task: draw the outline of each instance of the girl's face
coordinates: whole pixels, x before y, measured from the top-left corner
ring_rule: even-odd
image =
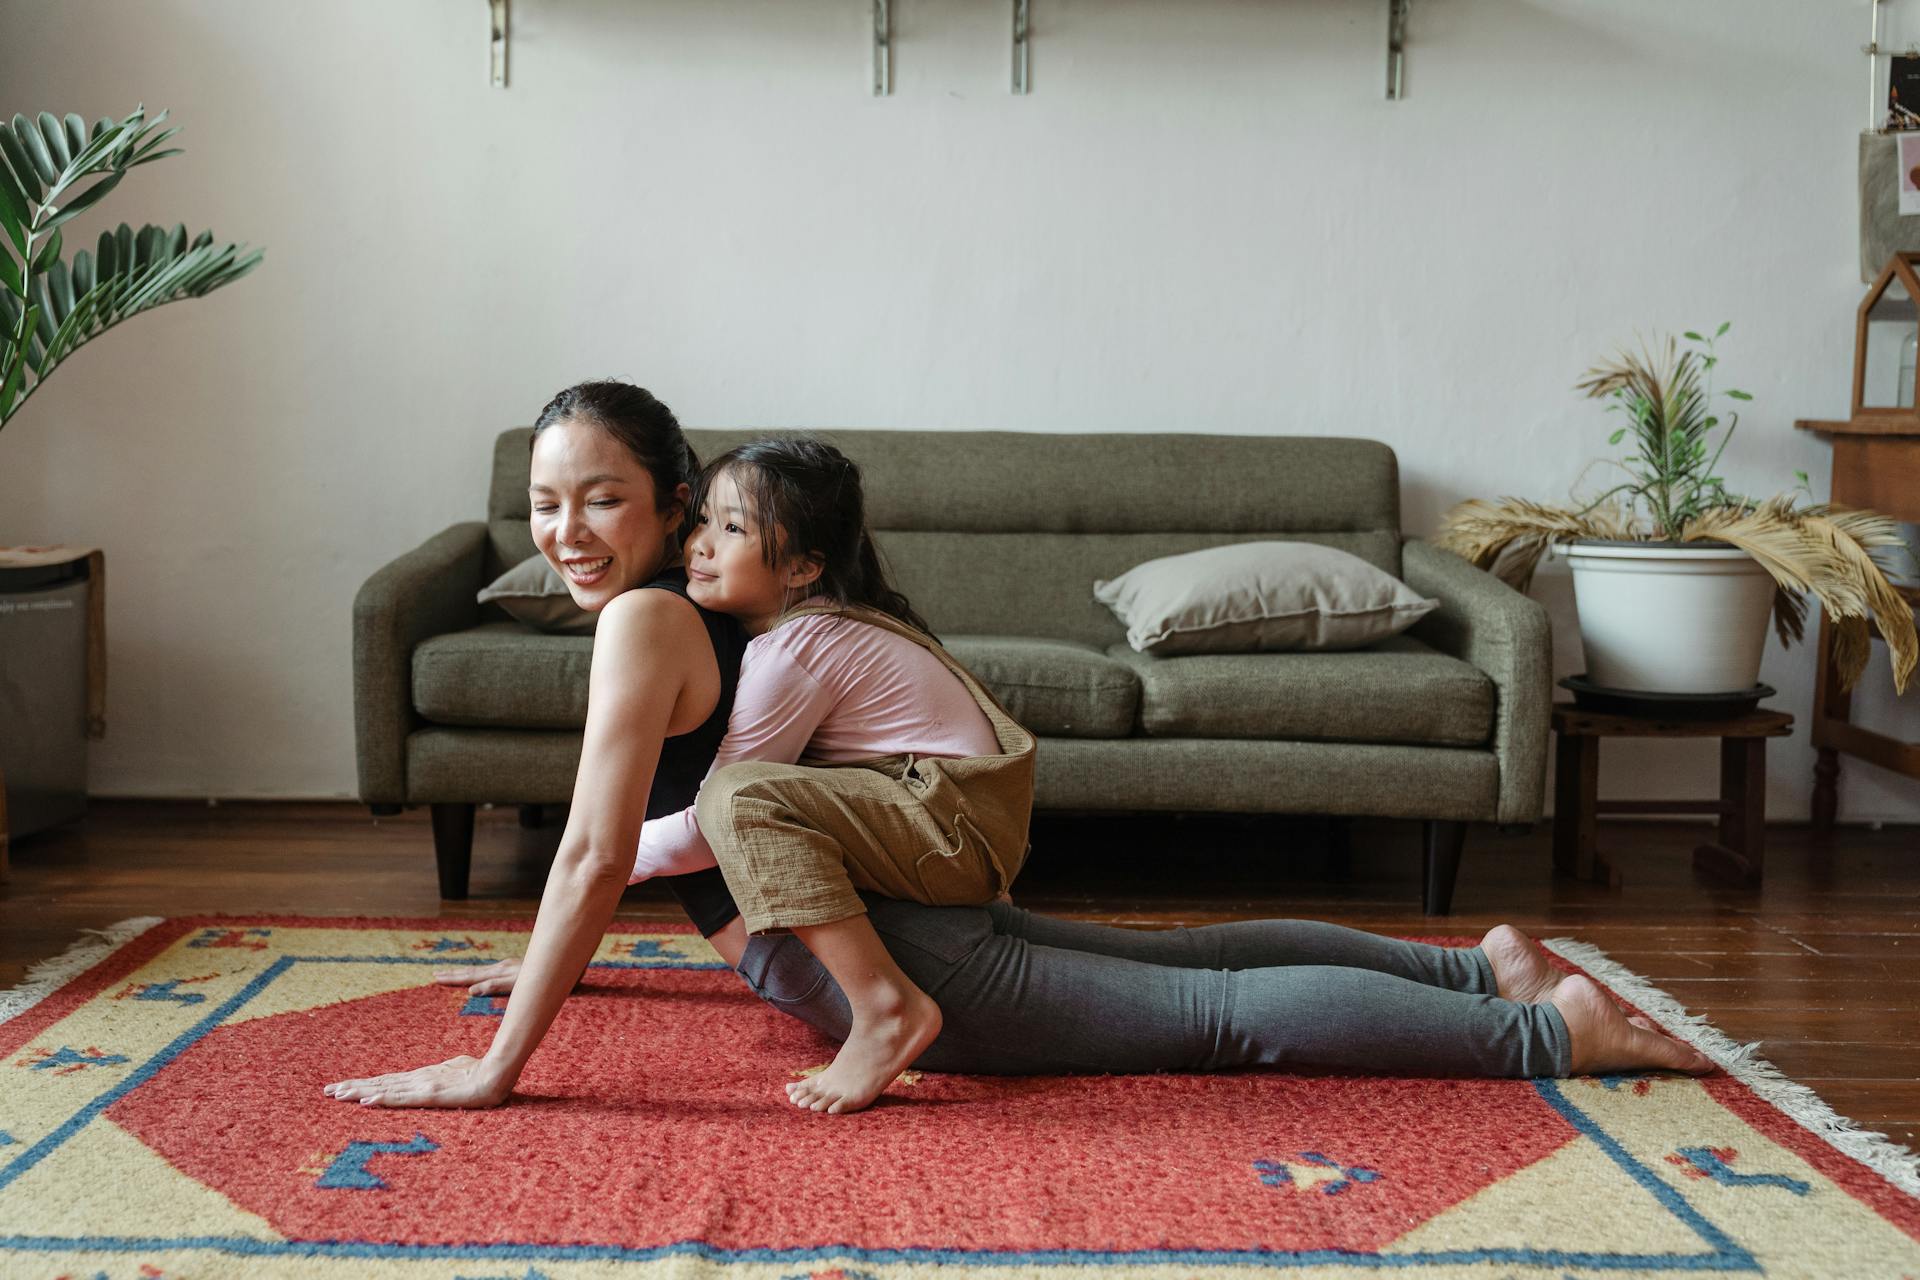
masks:
[[[660,511],[652,476],[612,434],[592,424],[567,419],[549,426],[537,435],[530,464],[530,528],[537,547],[566,583],[576,604],[595,612],[620,593],[650,581],[675,559],[673,537],[681,522],[690,490],[682,484],[665,511]]]
[[[749,635],[762,635],[787,608],[805,598],[821,570],[817,562],[809,559],[787,560],[769,568],[762,538],[777,537],[777,530],[762,530],[730,473],[724,470],[712,480],[685,549],[690,598],[707,609],[732,615],[741,621]]]

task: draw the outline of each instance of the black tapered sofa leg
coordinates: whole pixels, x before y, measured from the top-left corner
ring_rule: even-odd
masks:
[[[1444,915],[1449,912],[1467,831],[1467,824],[1461,821],[1427,820],[1424,824],[1424,881],[1423,908],[1426,915]]]
[[[471,803],[435,803],[430,806],[432,827],[440,890],[443,899],[464,900],[468,895],[468,889],[476,805]]]

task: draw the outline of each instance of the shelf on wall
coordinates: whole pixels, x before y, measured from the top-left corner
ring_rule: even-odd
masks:
[[[1411,0],[1388,0],[1385,97],[1390,101],[1403,100],[1405,93],[1406,36]],[[1011,0],[1011,94],[1024,95],[1031,91],[1032,0]],[[872,60],[874,96],[889,96],[892,91],[892,40],[890,0],[873,0]]]
[[[1390,101],[1401,101],[1405,95],[1406,34],[1411,0],[1388,0],[1388,20],[1385,97]],[[891,0],[872,0],[871,91],[876,98],[892,95],[892,45]],[[1023,96],[1031,91],[1032,0],[1012,0],[1010,93]],[[510,33],[509,0],[487,0],[489,27],[489,76],[492,87],[507,88]]]

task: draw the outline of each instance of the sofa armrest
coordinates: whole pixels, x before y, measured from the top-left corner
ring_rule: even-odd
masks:
[[[1422,595],[1438,598],[1442,605],[1408,631],[1412,636],[1483,671],[1496,686],[1494,739],[1500,779],[1495,821],[1520,823],[1537,821],[1542,809],[1552,691],[1551,625],[1544,607],[1453,553],[1411,537],[1403,544],[1403,576],[1407,584]]]
[[[487,525],[478,521],[456,524],[376,571],[360,588],[353,606],[353,654],[356,749],[360,798],[367,804],[399,804],[406,801],[405,740],[417,721],[411,700],[411,660],[414,647],[428,637],[476,625],[480,611],[475,595],[483,587]]]

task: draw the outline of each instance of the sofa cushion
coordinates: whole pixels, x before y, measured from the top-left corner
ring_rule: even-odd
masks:
[[[412,690],[415,709],[428,721],[445,725],[488,726],[534,729],[579,729],[585,725],[592,637],[539,634],[516,622],[501,622],[432,637],[415,647],[412,665]]]
[[[591,637],[545,635],[508,621],[432,637],[415,648],[413,660],[413,706],[424,719],[437,724],[541,729],[576,729],[584,727],[591,656]],[[1071,737],[1125,737],[1133,732],[1141,687],[1132,669],[1088,645],[1017,637],[960,636],[942,638],[948,650],[1003,702],[1019,722],[1039,735]]]
[[[544,556],[537,552],[511,568],[477,593],[477,602],[497,604],[520,622],[543,632],[592,635],[599,613],[583,609],[574,600],[568,587]]]
[[[1495,688],[1481,671],[1403,634],[1366,649],[1340,653],[1280,653],[1154,657],[1119,643],[1108,648],[1109,655],[1132,666],[1141,679],[1141,723],[1146,735],[1158,737],[1317,740],[1481,747],[1490,740]]]
[[[1440,605],[1438,600],[1419,596],[1399,580],[1346,551],[1310,543],[1277,540],[1240,543],[1154,559],[1135,566],[1117,578],[1094,582],[1094,596],[1126,624],[1131,648],[1164,656],[1185,653],[1241,653],[1275,651],[1345,651],[1369,646],[1403,631]]]
[[[1004,704],[1009,712],[1028,730],[1042,736],[1089,738],[1125,737],[1133,732],[1140,691],[1140,682],[1130,667],[1107,656],[1093,646],[1070,641],[1000,636],[962,635],[941,638],[944,647]]]

